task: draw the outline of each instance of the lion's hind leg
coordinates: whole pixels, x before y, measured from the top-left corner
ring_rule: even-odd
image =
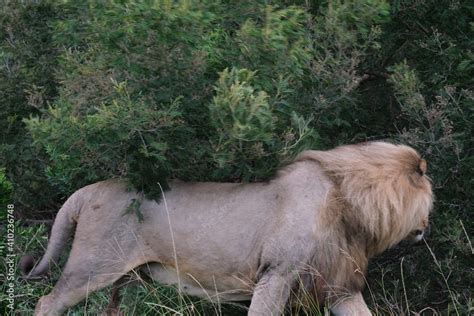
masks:
[[[89,294],[112,284],[134,268],[145,263],[143,255],[137,250],[131,251],[124,257],[111,256],[107,249],[100,248],[88,248],[86,244],[80,244],[78,243],[73,245],[70,255],[62,274],[51,293],[42,297],[36,305],[35,314],[39,316],[59,315],[69,308],[86,298]]]

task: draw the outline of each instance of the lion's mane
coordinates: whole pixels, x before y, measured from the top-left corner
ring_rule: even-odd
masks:
[[[365,283],[364,277],[369,258],[398,243],[412,232],[415,223],[425,222],[432,207],[432,194],[430,181],[426,176],[426,163],[415,150],[407,146],[381,142],[371,142],[355,145],[343,146],[327,151],[306,151],[297,156],[294,163],[311,160],[318,162],[335,184],[335,188],[327,195],[323,224],[332,229],[330,236],[326,237],[327,243],[315,252],[314,265],[319,269],[314,272],[318,296],[322,299],[321,293],[337,292],[343,289],[352,291],[363,288]]]

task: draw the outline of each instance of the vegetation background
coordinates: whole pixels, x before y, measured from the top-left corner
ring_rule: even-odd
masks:
[[[40,254],[47,241],[47,226],[39,223],[52,217],[71,192],[89,183],[113,177],[126,177],[131,184],[153,198],[159,198],[157,182],[165,186],[168,178],[203,181],[257,181],[269,178],[280,165],[306,148],[320,149],[375,139],[389,139],[415,147],[428,161],[436,198],[430,236],[419,245],[395,248],[372,261],[365,297],[374,313],[402,315],[466,315],[474,313],[472,290],[474,286],[473,236],[474,148],[474,52],[474,2],[453,0],[385,0],[177,1],[49,1],[3,1],[0,13],[0,197],[3,217],[6,203],[15,203],[17,260],[25,251]],[[245,314],[244,310],[229,305],[216,306],[187,298],[151,282],[125,288],[122,307],[127,314]],[[52,280],[33,283],[16,280],[16,312],[22,315],[31,313],[39,296],[49,291],[60,268],[52,272]],[[102,290],[74,309],[71,314],[95,314],[106,305],[108,293]],[[295,313],[313,315],[319,312],[313,304],[304,303]],[[0,312],[5,312],[6,284],[2,284]],[[0,274],[6,274],[6,266],[0,265]]]

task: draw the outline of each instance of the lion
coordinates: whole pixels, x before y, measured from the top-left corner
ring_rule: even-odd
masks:
[[[183,293],[221,302],[251,300],[247,315],[278,315],[283,313],[291,293],[298,293],[297,286],[315,295],[320,304],[327,304],[335,315],[372,315],[361,294],[365,284],[365,275],[369,259],[409,237],[420,240],[427,227],[433,199],[430,181],[426,174],[426,161],[411,147],[378,141],[338,147],[327,151],[308,150],[299,154],[293,162],[280,170],[271,181],[256,183],[189,183],[174,180],[159,202],[143,197],[142,193],[130,190],[124,180],[112,179],[87,186],[72,194],[57,214],[46,251],[40,262],[26,276],[32,278],[43,275],[59,257],[69,237],[75,232],[71,251],[60,278],[51,292],[39,299],[34,315],[59,315],[82,300],[90,293],[112,284],[131,271],[139,269],[163,284],[175,286]],[[138,221],[136,215],[123,212],[136,200],[141,201],[140,210],[144,221]]]

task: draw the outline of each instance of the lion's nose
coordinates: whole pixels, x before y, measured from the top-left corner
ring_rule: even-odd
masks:
[[[424,236],[424,232],[421,230],[416,230],[412,233],[414,233],[414,239],[412,239],[416,242],[418,242],[422,240]]]
[[[428,225],[422,230],[419,229],[414,231],[415,236],[421,235],[426,236],[428,236],[431,230],[431,226],[429,225]]]

